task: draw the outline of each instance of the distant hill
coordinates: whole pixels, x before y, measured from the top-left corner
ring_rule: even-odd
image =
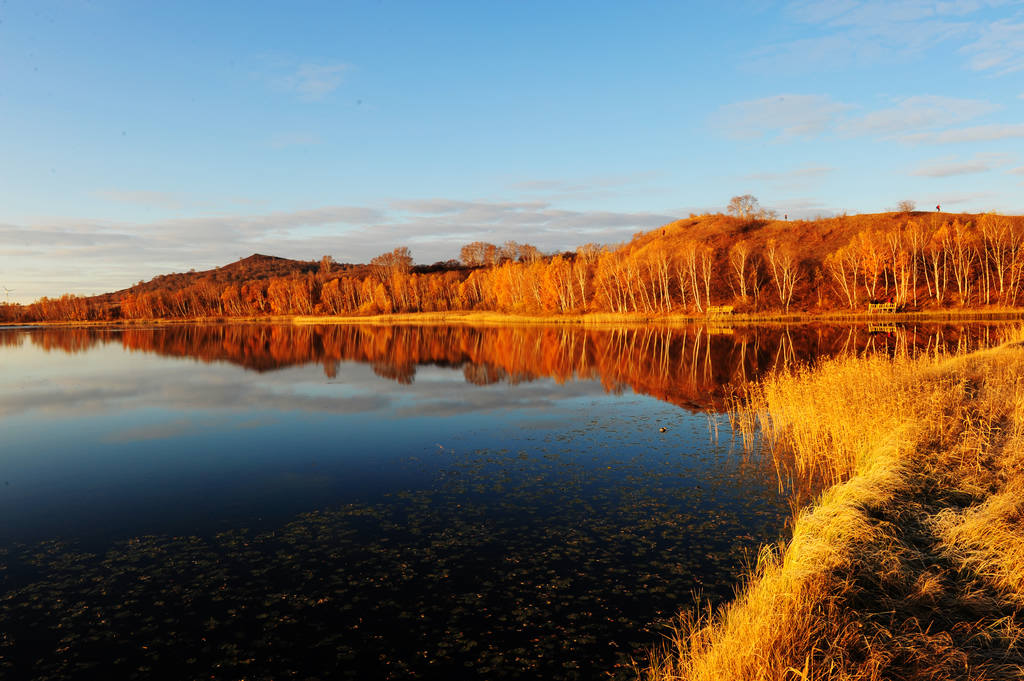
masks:
[[[192,270],[184,273],[173,273],[158,275],[147,281],[141,281],[127,288],[95,296],[96,301],[106,303],[116,303],[127,293],[137,294],[162,290],[173,290],[182,289],[203,280],[207,280],[220,284],[233,283],[237,284],[245,281],[281,277],[318,271],[320,264],[316,261],[302,261],[260,254],[254,254],[237,261],[214,269],[199,271]]]

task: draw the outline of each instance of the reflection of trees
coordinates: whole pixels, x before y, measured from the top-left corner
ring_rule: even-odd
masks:
[[[419,365],[438,365],[461,368],[468,384],[485,385],[499,382],[516,383],[547,376],[559,382],[582,378],[600,380],[609,392],[628,388],[687,408],[701,410],[723,407],[727,394],[766,372],[828,355],[951,351],[991,344],[998,336],[990,325],[904,326],[797,325],[772,327],[727,327],[710,325],[591,328],[575,326],[525,326],[503,327],[334,325],[318,326],[276,325],[187,325],[158,328],[101,329],[50,328],[0,334],[4,344],[16,344],[26,335],[39,347],[77,353],[102,342],[120,342],[129,350],[237,364],[259,372],[315,362],[323,365],[326,376],[335,377],[340,361],[369,363],[377,375],[406,384],[413,382]]]

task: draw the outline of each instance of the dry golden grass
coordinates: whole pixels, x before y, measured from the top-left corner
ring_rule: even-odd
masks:
[[[789,313],[775,312],[734,314],[709,318],[703,314],[662,314],[599,312],[556,314],[516,314],[482,310],[400,313],[354,316],[325,316],[299,315],[263,319],[267,321],[281,321],[299,324],[472,324],[479,325],[502,324],[569,324],[592,325],[683,324],[710,321],[717,323],[785,323],[814,321],[863,322],[977,320],[1021,318],[1021,311],[997,309],[977,310],[965,309],[891,314],[887,315],[870,315],[865,312],[836,311],[820,313],[795,312]]]
[[[783,473],[818,486],[814,502],[798,512],[789,542],[763,549],[748,581],[735,600],[715,613],[683,615],[668,641],[637,674],[648,681],[675,679],[729,680],[750,679],[1024,679],[1024,347],[1011,342],[997,349],[956,357],[844,358],[772,377],[754,388],[735,417],[749,443],[755,427]]]

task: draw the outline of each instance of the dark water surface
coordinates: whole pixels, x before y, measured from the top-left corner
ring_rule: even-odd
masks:
[[[699,597],[716,602],[729,597],[748,557],[784,533],[789,504],[772,466],[735,452],[721,411],[729,394],[777,365],[845,352],[896,352],[985,344],[996,334],[994,326],[729,328],[419,327],[225,325],[119,329],[19,329],[0,331],[0,677],[63,679],[121,678],[212,679],[356,678],[515,679],[629,678],[628,665],[657,640],[666,620]]]

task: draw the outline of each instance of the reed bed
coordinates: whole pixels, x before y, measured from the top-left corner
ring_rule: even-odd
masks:
[[[734,601],[714,612],[683,613],[665,642],[636,674],[646,681],[677,679],[728,680],[1020,679],[1024,677],[1024,349],[1019,329],[1009,342],[995,349],[957,356],[842,358],[773,375],[752,388],[732,415],[748,446],[758,444],[797,485],[815,483],[813,501],[797,511],[790,540],[763,549]]]

